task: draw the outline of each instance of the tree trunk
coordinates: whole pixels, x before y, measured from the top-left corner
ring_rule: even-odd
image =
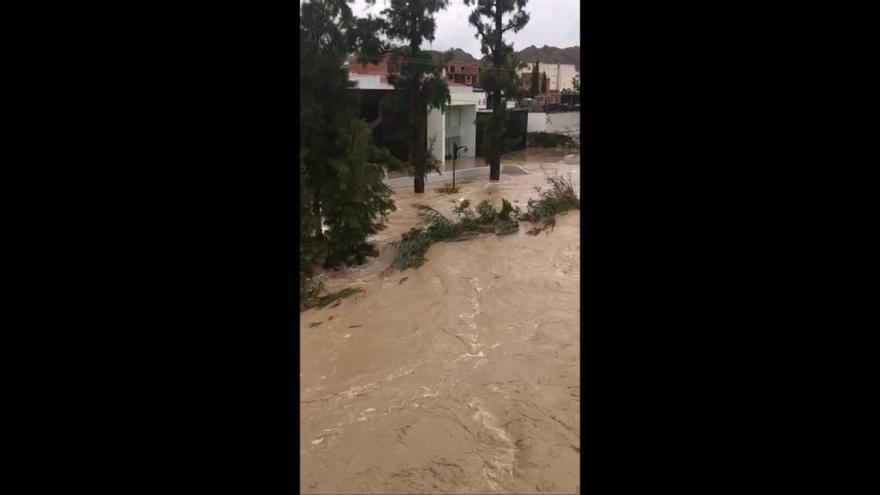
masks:
[[[490,151],[489,155],[490,175],[490,181],[500,181],[501,141],[503,137],[503,125],[502,114],[504,103],[501,98],[501,88],[493,90],[493,128],[489,135],[493,138],[489,142]],[[502,51],[503,39],[502,23],[503,11],[500,0],[495,3],[494,13],[496,40],[496,46],[493,52],[493,66],[500,71],[504,63]]]
[[[423,193],[424,189],[426,170],[426,116],[424,110],[424,105],[421,99],[417,93],[411,100],[410,114],[414,116],[413,128],[415,133],[411,155],[412,162],[414,169],[414,193]]]
[[[501,142],[503,131],[501,119],[501,91],[496,89],[493,93],[493,104],[492,129],[489,134],[490,137],[489,146],[490,181],[496,181],[500,180]]]
[[[426,165],[425,161],[426,133],[426,115],[422,92],[423,90],[421,82],[422,74],[421,70],[414,70],[410,86],[410,117],[414,116],[413,128],[415,135],[412,144],[411,158],[414,169],[414,193],[424,193]],[[413,30],[410,40],[410,53],[414,61],[419,57],[422,38],[418,30]]]

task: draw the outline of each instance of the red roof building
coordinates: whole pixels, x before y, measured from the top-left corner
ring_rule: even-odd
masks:
[[[452,61],[447,63],[446,68],[446,79],[447,83],[456,83],[468,86],[474,86],[478,84],[479,77],[482,72],[482,66],[477,62],[470,62]]]

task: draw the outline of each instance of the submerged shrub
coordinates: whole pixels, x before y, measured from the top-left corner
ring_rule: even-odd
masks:
[[[576,141],[570,136],[557,133],[537,132],[528,133],[529,146],[536,147],[550,148],[567,147],[576,147]]]
[[[426,261],[425,255],[432,244],[439,242],[447,242],[460,241],[472,238],[482,233],[494,233],[499,236],[516,232],[519,226],[510,203],[502,199],[502,210],[498,213],[487,200],[482,201],[477,205],[475,213],[467,199],[453,208],[453,213],[457,216],[456,220],[449,219],[437,210],[427,205],[417,205],[422,228],[413,228],[402,236],[400,241],[396,243],[397,252],[390,268],[404,270],[411,267],[416,268]]]
[[[547,179],[551,186],[549,190],[543,191],[539,189],[540,195],[539,199],[530,199],[527,204],[526,212],[518,216],[519,220],[527,221],[536,225],[526,233],[533,235],[547,229],[552,229],[555,225],[555,218],[558,214],[575,209],[579,209],[580,202],[574,191],[573,184],[570,177],[556,176]]]

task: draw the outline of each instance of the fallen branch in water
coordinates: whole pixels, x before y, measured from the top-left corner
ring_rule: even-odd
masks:
[[[545,191],[538,189],[540,196],[538,200],[530,199],[527,204],[526,212],[518,216],[519,220],[527,221],[537,225],[531,229],[527,233],[534,236],[544,230],[552,230],[555,226],[555,218],[558,214],[575,209],[579,209],[580,202],[574,191],[573,185],[570,176],[567,180],[562,176],[548,178],[551,188]]]
[[[473,238],[482,233],[494,233],[498,235],[512,234],[518,230],[518,223],[515,219],[516,210],[506,200],[502,199],[502,209],[498,212],[485,200],[477,205],[476,211],[471,209],[469,201],[464,200],[453,210],[457,216],[457,220],[449,219],[432,207],[425,205],[415,205],[420,210],[419,217],[423,227],[412,229],[403,235],[400,241],[394,244],[398,249],[390,268],[401,270],[419,266],[426,261],[425,255],[432,244],[439,242],[450,242],[461,241]]]
[[[301,300],[300,311],[315,307],[321,308],[326,306],[334,301],[349,297],[359,292],[366,292],[361,288],[346,288],[339,291],[324,295],[318,295],[323,288],[323,284],[319,281],[314,281],[307,279],[307,288]]]
[[[457,216],[456,220],[448,218],[432,207],[425,205],[415,205],[419,210],[420,228],[414,228],[404,234],[398,242],[391,244],[398,249],[389,269],[403,270],[421,266],[426,260],[425,255],[432,244],[439,242],[450,242],[461,241],[473,238],[482,233],[493,233],[497,235],[507,235],[517,232],[519,228],[518,220],[527,221],[537,225],[526,233],[534,235],[555,225],[555,216],[560,213],[579,208],[579,200],[576,195],[570,177],[567,181],[562,177],[548,178],[551,188],[547,191],[541,192],[539,200],[529,200],[526,212],[522,213],[518,207],[514,208],[506,199],[502,199],[502,209],[498,211],[487,201],[480,202],[474,211],[467,200],[462,201],[453,211]]]

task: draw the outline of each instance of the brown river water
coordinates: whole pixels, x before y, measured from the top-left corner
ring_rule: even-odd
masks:
[[[523,166],[529,174],[505,174],[493,185],[485,177],[458,184],[458,194],[436,192],[442,184],[428,183],[424,194],[417,195],[409,188],[394,191],[398,210],[391,215],[387,228],[373,239],[382,254],[362,265],[322,276],[328,291],[357,286],[365,291],[328,307],[301,313],[301,492],[319,494],[386,493],[579,493],[580,433],[580,258],[580,224],[577,210],[558,216],[555,230],[535,236],[524,234],[528,224],[522,223],[518,233],[507,236],[488,235],[468,241],[433,244],[421,268],[387,272],[394,251],[388,244],[419,223],[414,204],[427,203],[451,216],[455,200],[469,199],[473,205],[486,198],[500,208],[501,196],[524,209],[527,199],[538,197],[534,186],[546,187],[546,176],[570,174],[579,189],[580,165],[563,163],[562,152],[532,150],[506,156],[503,163]]]

